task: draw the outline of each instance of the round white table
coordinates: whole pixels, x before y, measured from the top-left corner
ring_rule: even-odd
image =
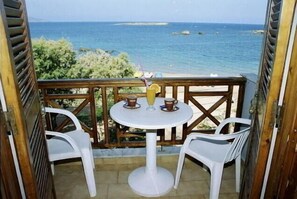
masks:
[[[129,175],[128,182],[132,190],[139,195],[147,197],[157,197],[166,194],[172,189],[174,182],[173,175],[167,170],[161,167],[157,167],[156,162],[156,150],[157,136],[156,129],[163,129],[168,127],[172,127],[184,124],[192,118],[193,112],[190,106],[182,102],[178,102],[177,106],[179,109],[172,112],[166,112],[161,110],[159,106],[164,105],[164,98],[156,98],[154,106],[157,109],[152,111],[146,109],[148,106],[146,98],[138,98],[137,104],[140,104],[140,108],[134,109],[129,109],[122,107],[126,102],[121,101],[112,106],[110,110],[110,115],[113,120],[120,124],[130,127],[146,129],[146,166],[138,168]]]

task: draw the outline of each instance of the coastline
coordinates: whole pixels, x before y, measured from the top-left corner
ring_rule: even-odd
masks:
[[[232,75],[228,76],[219,75],[216,73],[211,73],[208,75],[188,74],[190,73],[163,73],[159,72],[141,71],[136,71],[134,75],[134,77],[139,78],[142,76],[146,77],[144,78],[149,78],[153,77],[160,78],[164,77],[164,78],[168,77],[169,78],[179,78],[196,77],[210,78],[215,77],[238,77],[242,76],[240,74],[236,75]]]

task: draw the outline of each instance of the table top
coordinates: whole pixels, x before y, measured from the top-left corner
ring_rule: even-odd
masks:
[[[179,109],[175,111],[170,112],[162,111],[160,106],[164,105],[164,98],[157,97],[154,106],[157,109],[152,111],[146,109],[148,106],[146,98],[138,98],[137,103],[140,104],[140,107],[135,109],[130,109],[124,108],[125,101],[121,101],[112,106],[110,110],[110,115],[113,120],[120,124],[130,127],[145,129],[163,129],[168,127],[172,127],[184,124],[192,118],[193,112],[190,106],[182,102],[178,101],[177,105],[176,105]]]

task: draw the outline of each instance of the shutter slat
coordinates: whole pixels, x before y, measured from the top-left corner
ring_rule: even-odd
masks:
[[[276,21],[271,21],[270,24],[271,28],[276,29],[278,28],[278,23],[280,22]]]
[[[26,66],[29,60],[29,57],[27,57],[27,58],[23,60],[23,61],[16,66],[16,72],[19,73],[20,73],[21,70],[28,70],[28,66],[27,68]],[[23,76],[19,77],[19,76],[18,74],[18,78],[20,78]],[[21,55],[24,56],[26,55]]]
[[[267,44],[267,46],[271,52],[276,52],[275,51],[275,46],[271,45],[272,44]],[[273,54],[274,54],[275,53],[273,53]]]
[[[279,12],[281,7],[281,2],[277,2],[279,3],[275,3],[275,4],[272,8],[274,12]]]
[[[267,68],[273,68],[273,60],[271,60],[267,59],[267,56],[266,59],[265,59],[267,64]]]
[[[27,43],[21,43],[17,45],[12,48],[14,55],[18,55],[20,52],[21,51],[25,51],[26,49]]]
[[[262,86],[262,90],[264,95],[265,100],[267,96],[268,86],[265,81]]]
[[[24,27],[22,26],[18,26],[16,27],[12,27],[8,29],[10,36],[12,36],[19,35],[24,33]]]
[[[265,88],[269,89],[268,85],[269,85],[270,74],[269,73],[265,73],[264,76],[264,82]]]
[[[5,7],[6,16],[9,17],[15,17],[20,18],[22,14],[22,10],[20,9],[16,9],[8,7]]]
[[[24,59],[26,58],[24,57],[26,57],[28,53],[28,49],[26,49],[26,50],[20,53],[16,56],[15,56],[14,60],[16,64],[19,64],[20,61]],[[18,68],[17,66],[16,69]],[[29,59],[28,57],[27,59]]]
[[[37,141],[39,142],[35,142],[37,143],[34,148],[35,149],[33,150],[38,152],[34,154],[34,160],[33,164],[38,167],[39,167],[42,161],[42,160],[37,157],[41,157],[41,153],[40,149],[39,151],[41,142]],[[38,185],[40,183],[39,181]],[[37,138],[38,140],[38,137]]]
[[[274,54],[268,50],[267,51],[266,55],[268,56],[270,60],[273,60],[274,58]]]
[[[268,39],[270,44],[271,45],[275,46],[276,42],[276,38],[271,36],[272,35],[268,35]]]
[[[16,35],[18,36],[11,37],[10,40],[13,46],[17,44],[25,41],[25,39],[26,35]]]
[[[19,18],[14,18],[8,17],[10,18],[7,18],[8,25],[9,27],[14,26],[21,26],[23,23],[23,19]]]
[[[20,73],[22,74],[18,76],[21,76],[22,78],[17,80],[19,80],[19,86],[21,93],[25,90],[26,86],[28,86],[28,82],[29,76],[27,75],[28,71],[29,70],[24,70]]]
[[[24,88],[23,87],[23,92],[21,96],[22,97],[22,101],[24,108],[25,106],[25,109],[28,104],[29,99],[31,99],[33,93],[32,92],[32,91],[34,87],[31,85],[33,85],[32,82],[32,78],[30,82],[29,80],[28,82]]]
[[[282,0],[273,0],[274,4],[278,4],[281,3]]]
[[[279,18],[280,13],[278,12],[277,12],[273,14],[272,13],[271,17],[273,20],[274,21],[278,20]]]
[[[16,8],[14,9],[19,9],[21,5],[21,3],[17,1],[5,0],[3,1],[5,6],[7,7]]]
[[[271,29],[270,28],[269,33],[272,37],[277,37],[278,30],[276,29]]]
[[[268,67],[270,67],[269,62],[273,61],[273,59],[271,59],[268,53],[265,55],[265,59],[268,65]]]

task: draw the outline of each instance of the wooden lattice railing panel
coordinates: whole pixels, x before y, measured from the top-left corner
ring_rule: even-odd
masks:
[[[99,79],[77,80],[40,80],[38,85],[41,92],[44,105],[59,108],[66,108],[72,111],[80,120],[84,130],[90,134],[95,147],[116,147],[139,146],[144,146],[144,131],[139,129],[130,129],[114,123],[109,116],[109,108],[115,103],[126,98],[126,96],[132,93],[140,97],[145,97],[145,88],[143,82],[139,79]],[[224,118],[232,116],[240,116],[242,111],[243,97],[245,86],[245,78],[241,77],[232,77],[230,78],[152,78],[151,81],[160,85],[161,91],[157,96],[164,97],[173,97],[190,105],[194,112],[193,118],[186,124],[174,128],[158,130],[158,145],[169,145],[182,144],[187,135],[191,132],[197,131],[207,133],[211,132]],[[53,124],[52,118],[46,117],[48,127],[52,127],[57,131],[69,126],[69,119],[63,118]]]

